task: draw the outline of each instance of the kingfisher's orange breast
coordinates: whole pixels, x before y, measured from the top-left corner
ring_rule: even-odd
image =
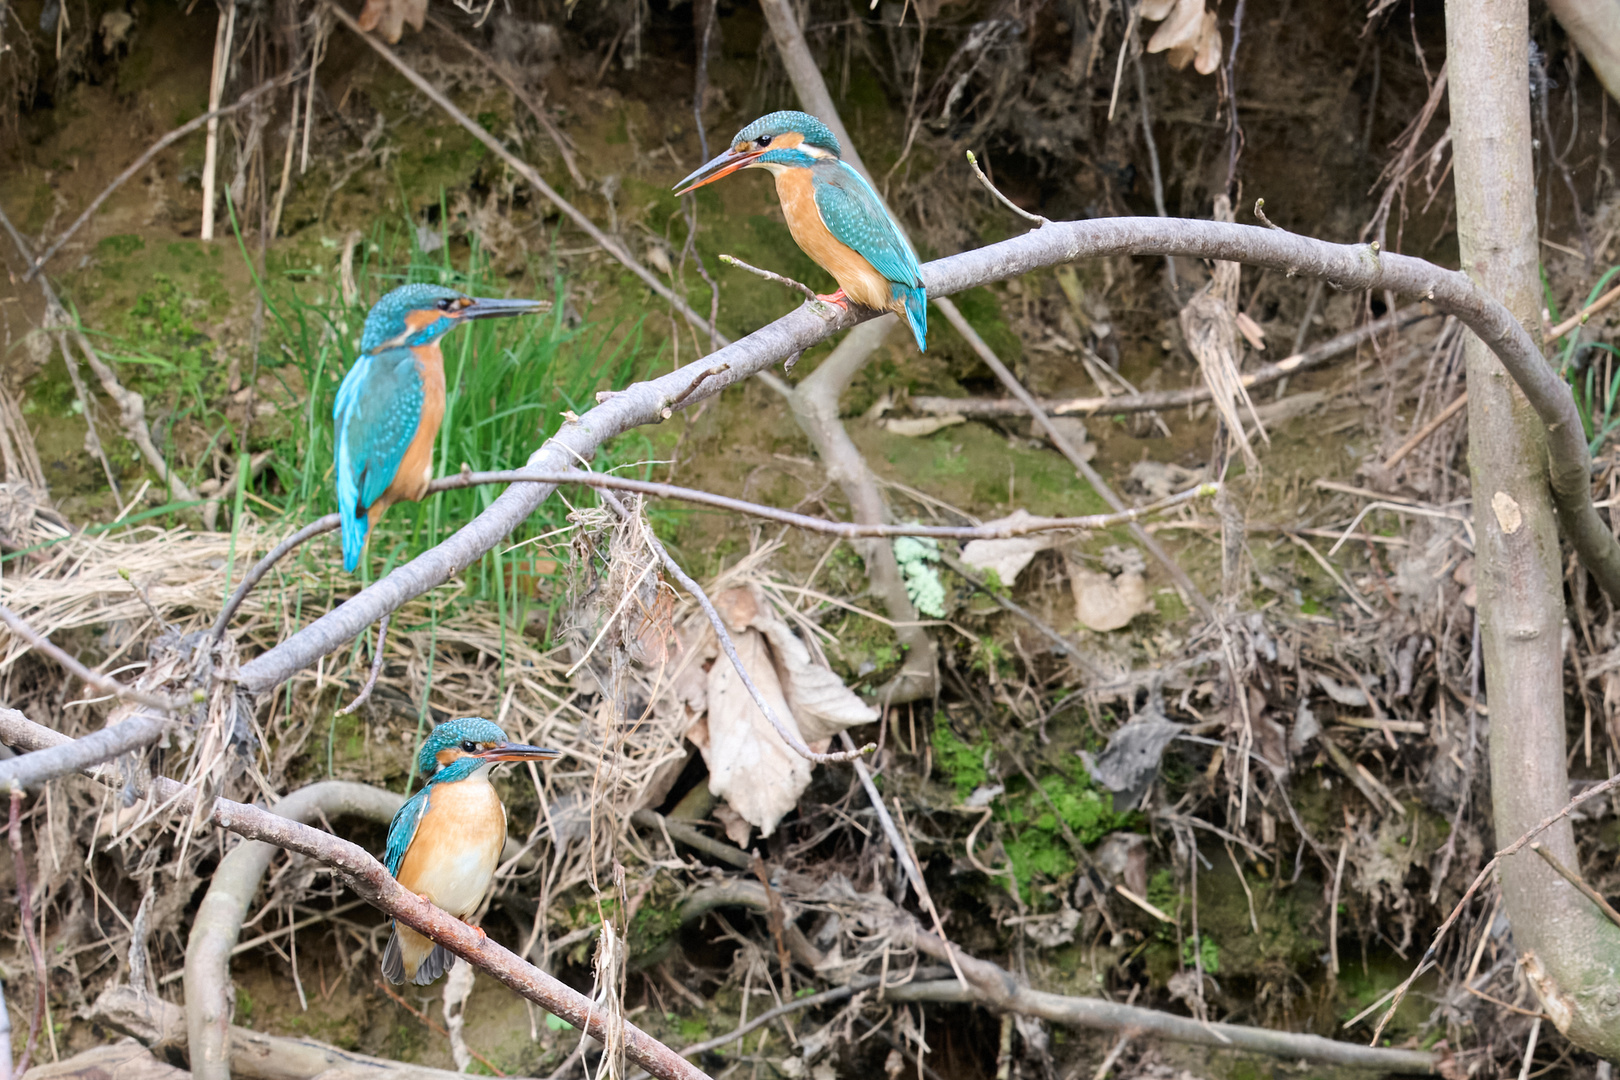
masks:
[[[896,305],[891,284],[866,258],[835,237],[825,223],[816,204],[812,174],[808,168],[783,169],[775,175],[777,191],[790,232],[798,245],[819,265],[832,275],[848,296],[861,305],[879,311],[896,309]]]
[[[424,811],[396,875],[401,884],[457,917],[465,918],[478,908],[491,882],[506,835],[506,811],[488,779],[476,775],[464,780],[432,787],[428,808]]]
[[[424,396],[417,430],[403,457],[392,481],[371,511],[377,517],[391,503],[404,500],[419,501],[425,494],[433,473],[433,448],[444,416],[446,397],[442,352],[436,342],[427,345],[410,347],[417,360],[417,372],[423,383]]]

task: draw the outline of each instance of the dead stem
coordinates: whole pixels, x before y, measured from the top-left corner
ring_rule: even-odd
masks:
[[[722,262],[753,274],[767,281],[783,285],[804,294],[808,303],[827,303],[810,288],[797,280],[753,266],[728,254],[721,254],[717,257]]]
[[[357,697],[347,706],[337,711],[336,715],[341,717],[353,714],[370,699],[382,669],[384,661],[386,636],[391,613],[383,615],[378,624],[377,638],[372,662],[367,679]]]
[[[1617,926],[1620,926],[1620,913],[1595,889],[1576,872],[1567,866],[1543,844],[1539,842],[1533,842],[1528,846],[1556,872],[1596,905],[1608,919]]]
[[[11,792],[9,820],[9,842],[12,853],[20,926],[34,965],[35,1003],[31,1016],[29,1031],[23,1051],[15,1066],[15,1074],[20,1076],[27,1072],[29,1063],[37,1044],[38,1035],[45,1014],[47,991],[47,973],[41,948],[34,931],[32,903],[27,864],[23,849],[20,816],[23,792],[13,787]]]

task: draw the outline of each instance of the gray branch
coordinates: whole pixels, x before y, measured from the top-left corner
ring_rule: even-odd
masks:
[[[22,753],[13,758],[0,762],[0,791],[36,789],[53,779],[90,768],[112,760],[124,754],[150,746],[161,738],[167,723],[165,718],[148,713],[141,713],[76,740],[71,740],[52,748]],[[15,710],[0,709],[0,717],[8,721],[24,720],[23,715]]]
[[[1465,275],[1412,257],[1377,252],[1366,245],[1339,245],[1260,227],[1185,219],[1114,218],[1052,224],[994,245],[931,262],[922,268],[929,295],[945,295],[1071,261],[1118,256],[1179,256],[1236,261],[1328,282],[1343,290],[1377,289],[1429,299],[1437,310],[1456,316],[1494,350],[1548,428],[1552,485],[1564,524],[1580,557],[1607,594],[1620,600],[1620,547],[1591,503],[1589,454],[1570,390],[1542,358],[1529,334]],[[627,387],[565,427],[528,460],[531,468],[558,472],[591,457],[606,441],[637,426],[659,422],[671,401],[694,405],[874,315],[854,310],[826,314],[802,307],[715,353],[660,378]],[[263,693],[345,644],[383,615],[446,581],[495,546],[551,494],[554,484],[515,484],[457,533],[241,668],[241,680],[252,691]]]

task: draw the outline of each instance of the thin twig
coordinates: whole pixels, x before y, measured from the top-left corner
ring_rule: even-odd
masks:
[[[1590,316],[1603,310],[1620,298],[1620,286],[1616,286],[1572,316],[1548,330],[1545,335],[1547,340],[1555,340],[1579,326],[1585,325]]]
[[[1465,390],[1428,423],[1392,453],[1382,464],[1383,470],[1390,470],[1461,411],[1467,404],[1468,394]]]
[[[1005,196],[989,179],[982,169],[973,151],[967,150],[965,156],[980,184],[1005,206],[1019,216],[1034,223],[1039,228],[1051,223],[1049,218],[1024,210]]]
[[[333,512],[303,527],[274,547],[251,568],[218,616],[211,632],[213,638],[216,642],[221,640],[232,618],[246,597],[264,576],[285,556],[312,538],[338,529],[341,524],[341,514]]]
[[[0,620],[14,633],[28,642],[31,646],[57,662],[70,673],[98,691],[166,712],[175,712],[189,704],[186,699],[148,693],[93,671],[41,634],[7,606],[0,604]],[[192,701],[202,700],[193,696]]]
[[[34,1011],[31,1016],[29,1032],[22,1054],[15,1066],[15,1074],[20,1076],[27,1072],[29,1063],[35,1049],[46,1006],[47,990],[47,973],[41,948],[34,932],[32,904],[27,865],[23,849],[20,820],[20,814],[23,792],[14,788],[11,793],[9,823],[9,841],[12,852],[20,925],[33,962],[36,987]]]
[[[139,173],[156,156],[171,145],[210,122],[243,109],[265,93],[303,78],[302,70],[271,79],[244,93],[232,104],[202,114],[161,137],[105,187],[73,222],[33,261],[23,276],[24,281],[30,281],[90,219],[103,203],[126,182]]]
[[[959,559],[942,550],[939,554],[944,564],[1005,610],[1023,619],[1095,679],[1106,679],[1106,674],[1089,658],[1057,631],[1022,606],[992,588]]]
[[[430,1017],[410,1004],[382,979],[376,979],[374,984],[386,994],[390,999],[403,1008],[425,1026],[439,1035],[448,1039],[450,1034]],[[504,1077],[508,1075],[477,1050],[467,1047],[467,1051],[497,1077]]]
[[[786,286],[802,293],[810,303],[825,303],[826,301],[811,288],[796,280],[749,264],[728,254],[720,254],[718,257],[720,261],[751,273],[765,280]]]
[[[1594,888],[1589,884],[1576,872],[1568,867],[1542,843],[1534,842],[1529,845],[1531,850],[1541,857],[1550,867],[1596,905],[1611,922],[1620,927],[1620,913]]]
[[[386,636],[391,612],[382,617],[378,625],[377,640],[371,667],[366,681],[358,695],[351,704],[337,711],[336,716],[346,716],[355,712],[369,700],[377,683],[384,661]]]
[[[1396,989],[1389,1005],[1377,1024],[1369,1045],[1376,1046],[1384,1028],[1417,978],[1434,966],[1439,946],[1474,895],[1496,869],[1502,859],[1515,854],[1542,832],[1570,814],[1586,801],[1620,787],[1620,774],[1616,774],[1573,797],[1560,811],[1543,819],[1508,846],[1497,851],[1491,860],[1481,869],[1440,927],[1414,970]]]
[[[643,538],[665,568],[700,605],[715,632],[719,643],[754,702],[783,741],[800,756],[817,763],[835,763],[853,760],[876,749],[875,744],[847,753],[819,754],[809,748],[795,728],[791,727],[780,718],[754,682],[738,653],[723,620],[702,587],[683,570],[649,528],[643,528]],[[630,522],[634,517],[621,501],[604,490],[600,498],[624,521]]]
[[[492,57],[456,32],[449,23],[430,11],[425,18],[442,35],[461,47],[487,66],[526,107],[545,131],[559,152],[573,182],[581,189],[588,188],[588,183],[579,168],[566,138],[544,109],[542,103],[534,98],[505,64]]]

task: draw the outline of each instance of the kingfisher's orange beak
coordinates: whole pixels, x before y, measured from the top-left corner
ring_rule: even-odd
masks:
[[[676,195],[681,195],[713,182],[749,165],[767,150],[761,149],[753,149],[742,152],[729,148],[696,170],[677,185]]]
[[[489,762],[523,761],[556,759],[562,756],[562,751],[523,744],[503,742],[489,747],[473,755]]]

